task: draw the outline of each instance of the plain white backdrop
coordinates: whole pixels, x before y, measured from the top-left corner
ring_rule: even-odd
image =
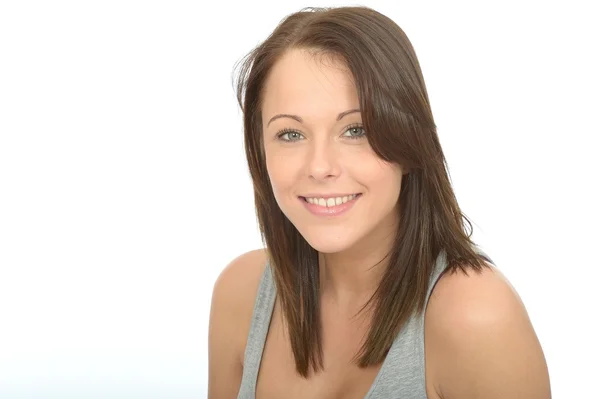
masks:
[[[518,291],[527,308],[548,360],[554,399],[597,396],[599,318],[598,189],[599,30],[592,2],[508,1],[366,1],[358,3],[288,1],[287,2],[117,1],[0,2],[0,398],[202,398],[207,394],[207,330],[212,286],[219,273],[235,256],[262,245],[255,218],[251,184],[243,151],[241,116],[233,93],[232,73],[235,62],[266,37],[283,17],[306,6],[367,5],[393,18],[407,34],[419,58],[459,204],[475,225],[474,240],[484,248]]]

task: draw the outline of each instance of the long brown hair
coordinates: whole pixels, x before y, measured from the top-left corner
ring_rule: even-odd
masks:
[[[306,241],[277,205],[266,168],[263,144],[261,107],[264,84],[270,70],[287,50],[303,48],[315,56],[329,56],[343,59],[356,83],[363,123],[369,142],[375,153],[383,160],[400,164],[410,172],[404,176],[399,198],[400,224],[384,275],[376,291],[366,305],[374,305],[371,326],[366,340],[356,358],[361,368],[381,363],[403,325],[415,313],[423,313],[430,277],[438,254],[444,249],[448,263],[445,273],[471,268],[479,272],[486,266],[471,240],[472,224],[459,208],[450,181],[446,160],[441,148],[420,66],[413,47],[402,29],[389,18],[368,7],[310,8],[303,9],[284,18],[266,40],[257,46],[240,61],[236,84],[237,98],[243,113],[245,150],[253,184],[257,217],[274,275],[278,298],[288,329],[297,372],[308,379],[310,366],[316,372],[324,368],[321,338],[318,253]]]

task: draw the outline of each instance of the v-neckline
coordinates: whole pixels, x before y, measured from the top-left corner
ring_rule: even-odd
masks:
[[[406,321],[394,339],[383,361],[381,366],[363,399],[370,399],[381,390],[381,381],[396,356],[395,355],[401,346],[401,342],[405,336],[407,329],[412,328],[411,324],[419,321],[414,312]],[[257,398],[256,397],[257,381],[260,367],[262,362],[262,353],[264,353],[265,346],[273,315],[277,293],[275,282],[272,278],[271,264],[267,264],[267,271],[271,276],[267,277],[272,290],[269,304],[270,308],[268,314],[266,331],[262,343],[262,350],[260,355],[257,359],[258,363],[256,373],[252,382],[253,385],[251,390],[253,399]],[[439,256],[436,260],[434,268],[438,269],[440,260]],[[437,269],[434,273],[439,276]]]
[[[402,333],[406,325],[412,321],[412,317],[407,320],[405,325],[402,328],[400,332],[395,338],[390,347],[374,380],[366,394],[365,393],[364,399],[368,399],[374,394],[385,371],[389,365],[391,361],[391,356],[397,349]]]

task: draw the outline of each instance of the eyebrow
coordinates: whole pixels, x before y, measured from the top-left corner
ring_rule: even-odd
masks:
[[[295,120],[301,123],[303,123],[303,119],[299,116],[298,115],[286,114],[277,114],[271,118],[267,124],[267,128],[270,124],[270,123],[277,119],[282,118],[290,118]],[[349,114],[357,112],[360,112],[360,109],[352,109],[340,113],[337,117],[336,121],[340,121],[343,117]]]

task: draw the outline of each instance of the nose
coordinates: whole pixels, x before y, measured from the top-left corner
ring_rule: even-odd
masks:
[[[340,173],[340,169],[339,160],[334,147],[334,143],[325,140],[317,142],[313,142],[308,156],[308,160],[307,164],[309,177],[314,180],[323,181],[334,179],[338,177]]]

